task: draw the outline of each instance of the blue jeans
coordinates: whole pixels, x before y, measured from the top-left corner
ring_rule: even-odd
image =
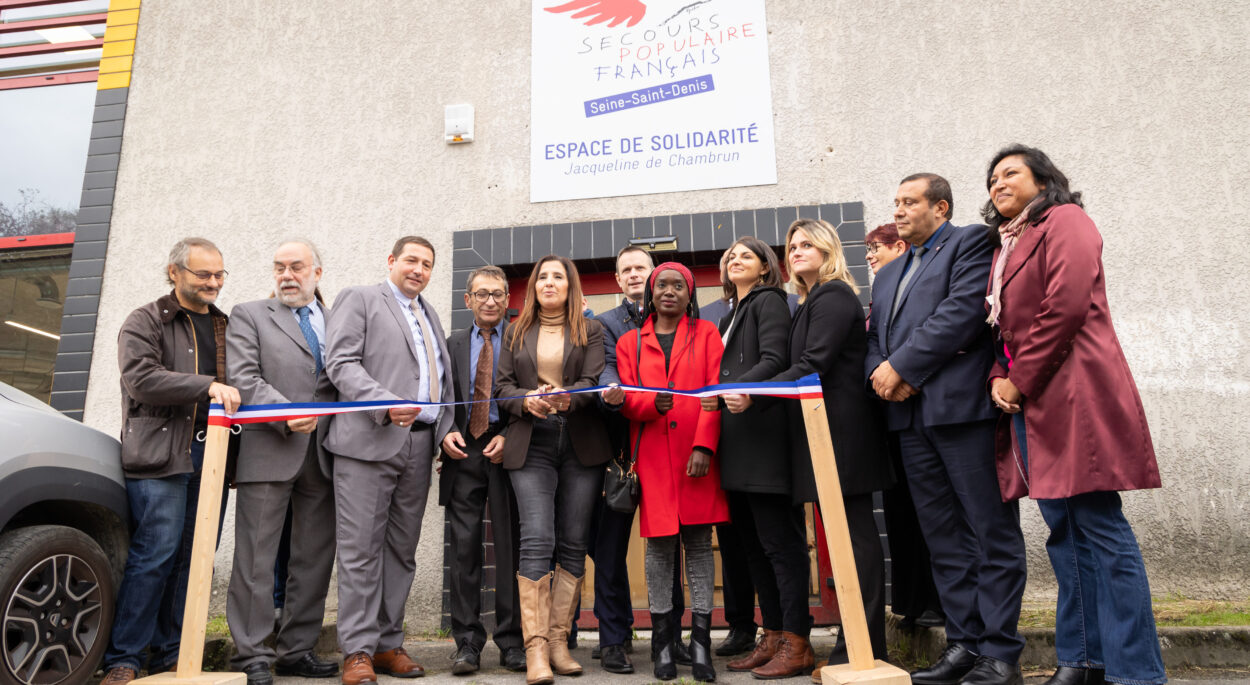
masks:
[[[1127,685],[1158,685],[1167,681],[1153,615],[1148,581],[1137,540],[1121,509],[1121,498],[1117,492],[1092,492],[1061,499],[1035,500],[1051,532],[1045,545],[1057,578],[1056,649],[1059,666],[1106,669],[1106,680]],[[1027,441],[1022,413],[1014,415],[1013,422],[1022,454],[1027,462]]]
[[[131,525],[131,539],[109,645],[104,660],[107,669],[123,666],[139,670],[144,662],[144,649],[148,651],[147,664],[150,673],[167,670],[176,664],[178,658],[199,490],[204,443],[193,440],[191,451],[193,472],[156,479],[126,479]]]

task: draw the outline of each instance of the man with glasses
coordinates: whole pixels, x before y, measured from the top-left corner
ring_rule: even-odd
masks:
[[[456,405],[453,428],[442,441],[439,504],[446,507],[450,556],[450,608],[452,636],[457,646],[451,671],[460,676],[480,669],[480,655],[487,633],[481,620],[482,526],[485,509],[489,504],[495,557],[495,628],[492,636],[500,651],[500,664],[513,672],[527,669],[521,629],[517,579],[519,540],[519,523],[509,476],[501,465],[506,423],[492,397],[503,335],[507,328],[508,286],[504,272],[496,266],[481,266],[468,276],[464,301],[475,317],[471,327],[453,333],[447,340],[456,402],[474,402]]]
[[[317,436],[325,423],[314,417],[244,425],[236,470],[235,551],[227,601],[227,618],[236,649],[230,665],[246,674],[249,685],[271,685],[270,666],[274,664],[279,675],[309,678],[333,677],[338,670],[336,663],[319,660],[312,652],[320,634],[335,550],[335,506],[329,464],[320,461]],[[337,394],[324,370],[326,327],[331,311],[321,300],[318,286],[323,271],[319,254],[312,243],[298,238],[279,245],[273,257],[274,296],[234,306],[227,336],[228,376],[246,404],[276,404],[337,401]],[[270,610],[274,583],[274,565],[289,505],[293,513],[285,608],[274,645],[264,643],[275,624]]]
[[[108,649],[104,658],[107,685],[125,685],[146,665],[150,674],[169,670],[177,664],[197,506],[209,402],[219,403],[232,414],[240,403],[240,392],[226,384],[225,343],[227,316],[214,306],[226,275],[220,250],[204,238],[189,238],[179,241],[170,252],[165,272],[173,292],[133,311],[120,328],[118,346],[123,411],[122,456],[131,522],[131,538]]]

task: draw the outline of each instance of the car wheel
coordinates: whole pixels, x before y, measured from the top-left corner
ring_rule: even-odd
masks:
[[[0,605],[3,633],[1,682],[5,685],[81,685],[92,676],[106,647],[113,618],[115,597],[112,572],[106,556],[94,540],[76,529],[60,526],[31,526],[0,534]]]

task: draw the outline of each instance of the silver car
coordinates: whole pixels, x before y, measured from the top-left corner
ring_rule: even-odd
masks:
[[[128,508],[118,440],[62,415],[37,399],[0,382],[0,612],[3,636],[0,664],[0,683],[80,685],[92,677],[106,648],[128,544]]]

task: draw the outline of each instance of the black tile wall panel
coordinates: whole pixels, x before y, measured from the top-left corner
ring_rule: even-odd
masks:
[[[533,227],[527,226],[520,226],[512,229],[511,241],[512,245],[512,258],[515,263],[527,263],[533,260],[531,249],[531,236]]]
[[[591,229],[593,242],[592,257],[599,258],[609,258],[616,254],[617,242],[614,238],[614,221],[610,220],[594,221]]]
[[[507,228],[498,228],[492,230],[492,245],[490,253],[490,264],[504,264],[513,263],[512,250],[511,229]]]
[[[755,234],[762,240],[770,244],[777,244],[780,231],[780,238],[784,240],[784,229],[780,229],[777,225],[777,214],[775,209],[771,208],[763,208],[754,211]]]
[[[776,219],[779,237],[783,240],[785,234],[788,230],[789,226],[798,218],[796,207],[778,207],[776,210]]]
[[[574,226],[570,224],[557,224],[552,226],[552,244],[551,253],[554,254],[569,257],[572,253],[572,231]]]
[[[839,239],[846,243],[863,243],[866,233],[863,221],[853,221],[841,224],[837,228]]]
[[[532,228],[531,247],[531,252],[529,262],[533,262],[541,257],[551,253],[552,247],[552,225],[539,225]]]
[[[633,226],[633,237],[637,238],[646,237],[651,237],[655,235],[653,221],[651,217],[644,217],[642,218],[635,218],[632,220]]]
[[[677,240],[679,250],[686,251],[693,250],[691,228],[691,215],[673,215],[666,218],[669,226],[669,234],[674,236]]]
[[[733,220],[734,224],[733,233],[735,239],[748,236],[755,236],[755,218],[754,211],[750,210],[741,210],[733,212]]]
[[[101,278],[85,278],[80,278],[70,279],[67,284],[66,293],[67,297],[78,295],[99,295],[101,291]]]
[[[797,208],[798,216],[802,218],[815,219],[819,219],[819,206],[813,205],[808,205],[806,206],[801,206]]]
[[[820,219],[828,222],[836,227],[842,222],[842,218],[840,205],[836,204],[821,204],[819,208]]]
[[[850,203],[844,203],[842,207],[843,221],[863,221],[863,202],[852,202]]]
[[[711,214],[703,213],[691,215],[692,225],[692,251],[705,251],[715,249],[715,242],[714,231]]]
[[[713,248],[717,250],[722,250],[726,249],[733,244],[735,238],[733,230],[733,216],[732,212],[715,212],[712,214],[713,234]]]
[[[590,222],[580,222],[574,224],[572,230],[572,253],[564,255],[578,260],[591,258],[593,250],[593,224]]]

